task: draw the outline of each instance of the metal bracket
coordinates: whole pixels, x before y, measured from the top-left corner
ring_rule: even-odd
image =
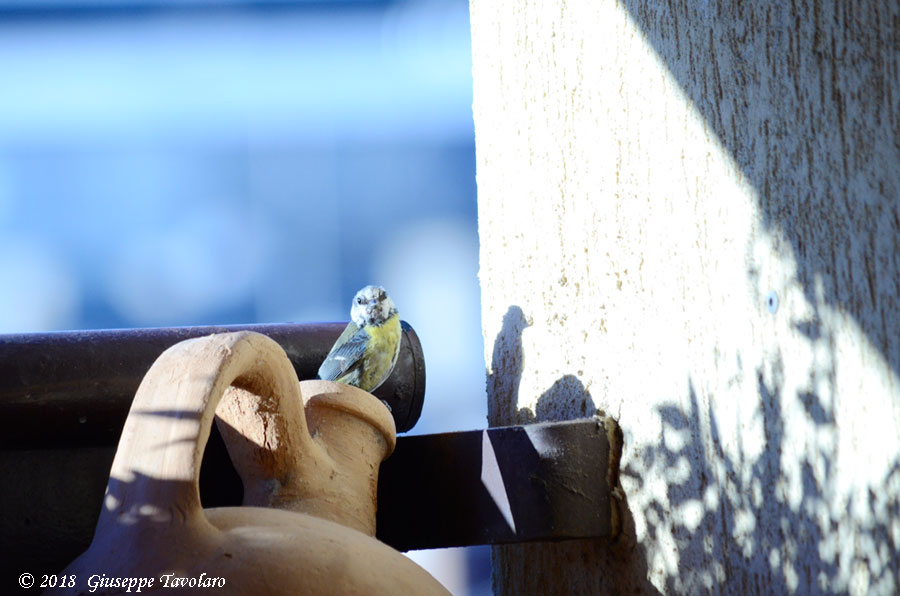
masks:
[[[378,537],[399,550],[581,538],[614,537],[618,534],[618,456],[621,452],[621,435],[612,419],[597,418],[462,432],[400,437],[395,453],[382,464],[379,488]]]

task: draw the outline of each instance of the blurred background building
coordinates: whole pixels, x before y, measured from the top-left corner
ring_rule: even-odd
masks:
[[[485,427],[486,409],[478,285],[474,140],[468,3],[464,0],[306,2],[300,1],[0,0],[0,332],[267,322],[347,320],[351,295],[366,283],[384,284],[423,342],[428,368],[428,389],[422,417],[413,434]],[[489,549],[481,547],[410,553],[456,594],[490,593]]]

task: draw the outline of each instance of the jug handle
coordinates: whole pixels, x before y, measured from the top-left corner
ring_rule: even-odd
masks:
[[[281,347],[274,341],[258,332],[240,331],[187,340],[170,347],[153,364],[140,384],[125,423],[111,470],[103,507],[95,536],[112,540],[139,539],[143,529],[182,531],[184,525],[200,524],[211,527],[202,510],[198,487],[200,465],[217,407],[227,393],[239,393],[241,400],[227,400],[252,405],[256,411],[245,412],[245,418],[256,418],[263,434],[252,439],[262,441],[255,451],[256,457],[269,458],[271,466],[262,466],[257,476],[269,469],[278,470],[285,478],[304,477],[310,470],[330,465],[330,459],[312,439],[308,431],[299,382],[292,365]],[[247,486],[246,474],[261,462],[235,462]]]

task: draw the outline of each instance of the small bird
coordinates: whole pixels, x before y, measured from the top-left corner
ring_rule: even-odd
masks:
[[[357,292],[351,305],[351,321],[337,340],[318,371],[318,379],[331,380],[355,386],[370,392],[379,387],[389,376],[397,361],[401,340],[401,327],[397,309],[383,287],[368,285]]]

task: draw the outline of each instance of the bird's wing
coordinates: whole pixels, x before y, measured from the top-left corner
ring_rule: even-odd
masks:
[[[360,365],[361,358],[364,353],[368,339],[368,334],[351,322],[338,339],[330,352],[318,370],[318,378],[324,380],[335,380],[348,374]]]

